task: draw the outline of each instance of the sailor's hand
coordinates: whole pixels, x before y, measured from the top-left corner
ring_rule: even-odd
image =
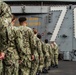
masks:
[[[0,55],[0,60],[4,59],[5,57],[5,53],[1,52]]]
[[[32,62],[35,58],[34,55],[32,55],[31,58]]]

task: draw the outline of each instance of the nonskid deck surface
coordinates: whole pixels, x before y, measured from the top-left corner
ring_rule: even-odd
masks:
[[[52,69],[48,72],[50,73],[44,74],[40,74],[43,75],[76,75],[76,61],[59,61],[59,68],[50,68]]]

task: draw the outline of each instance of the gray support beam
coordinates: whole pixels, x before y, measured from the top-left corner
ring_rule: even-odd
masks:
[[[49,12],[48,8],[49,10],[49,6],[11,6],[12,12],[13,13],[48,13]]]

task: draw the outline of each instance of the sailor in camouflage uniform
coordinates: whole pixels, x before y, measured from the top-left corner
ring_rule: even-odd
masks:
[[[36,41],[38,46],[39,54],[39,65],[38,70],[41,74],[44,64],[43,66],[44,62],[44,59],[42,49],[42,45],[40,41],[41,36],[41,34],[39,38],[39,35],[37,35],[37,40]]]
[[[6,28],[11,22],[12,17],[10,7],[4,2],[0,0],[0,75],[4,75],[2,74],[3,68],[3,63],[2,62],[5,57],[5,53],[7,48],[6,47],[7,43],[6,45]]]
[[[51,45],[53,57],[52,58],[52,63],[53,67],[59,68],[58,67],[58,53],[59,55],[58,50],[58,45],[54,42],[56,41],[51,41]]]
[[[51,61],[52,51],[50,44],[48,43],[48,39],[45,39],[46,49],[48,53],[48,55],[45,59],[45,66],[47,70],[50,70]]]
[[[19,60],[18,51],[16,50],[20,50],[22,48],[21,45],[22,43],[21,42],[22,38],[21,37],[20,32],[19,32],[17,27],[13,26],[14,22],[15,22],[13,18],[12,21],[11,26],[8,26],[7,29],[7,43],[8,47],[6,53],[4,61],[4,75],[18,75],[19,66],[19,62],[18,64]],[[21,48],[20,49],[20,47],[21,47]]]
[[[34,34],[32,29],[26,26],[27,25],[26,18],[24,17],[20,17],[19,20],[19,22],[21,26],[19,28],[22,34],[23,38],[24,52],[25,53],[21,52],[23,53],[20,53],[20,62],[21,60],[20,67],[20,72],[19,70],[20,74],[21,75],[30,75],[31,67],[31,62],[33,62],[33,64],[34,64],[33,60],[34,62],[34,53],[33,53],[35,49],[36,51],[36,45],[35,47],[36,44],[34,38]]]
[[[40,48],[39,51],[40,49],[39,53],[40,51],[39,59],[40,57],[39,66],[38,70],[40,70],[40,72],[44,72],[43,67],[44,69],[45,64],[44,63],[45,56],[47,56],[47,51],[46,51],[44,42],[41,40],[41,35],[39,34],[37,35],[38,39],[38,44]]]
[[[37,45],[37,38],[38,40],[37,35],[37,31],[34,27],[33,29],[34,35],[34,40],[35,38],[37,47],[35,51],[34,50],[35,61],[32,62],[32,66],[31,69],[32,67],[31,71],[31,75],[39,75],[38,69],[39,63],[39,53],[38,46],[40,45]]]

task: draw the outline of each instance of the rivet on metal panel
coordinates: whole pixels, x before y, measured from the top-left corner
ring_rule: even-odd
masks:
[[[71,11],[72,8],[72,4],[69,4],[69,8]]]
[[[63,33],[62,37],[65,38],[68,36],[64,34]]]
[[[52,33],[50,32],[48,32],[47,35],[52,35]]]

